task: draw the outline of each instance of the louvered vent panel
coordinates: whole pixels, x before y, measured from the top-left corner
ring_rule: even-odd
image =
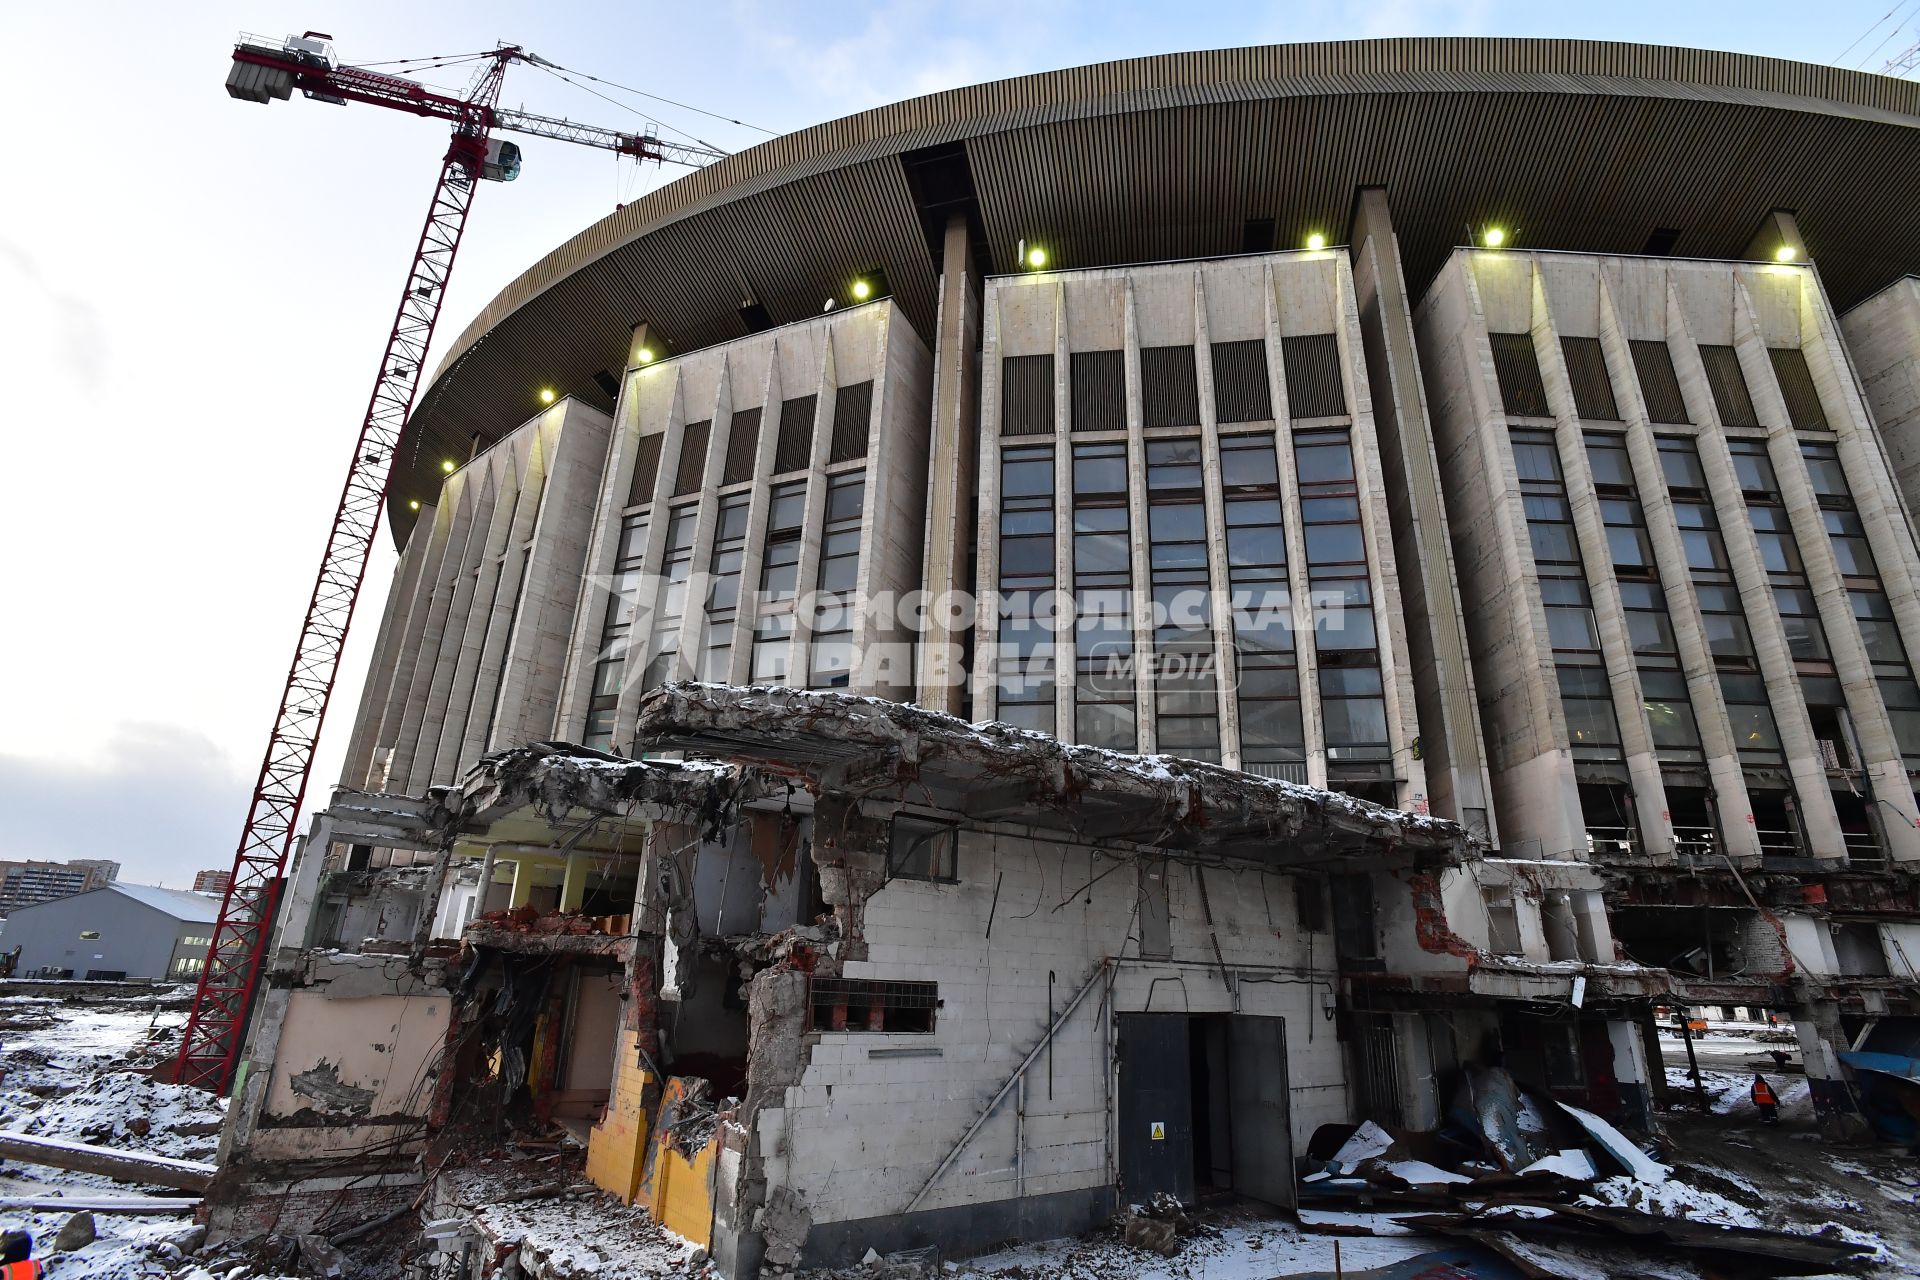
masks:
[[[1735,349],[1731,346],[1700,344],[1699,350],[1715,405],[1724,426],[1747,427],[1760,425],[1750,392]]]
[[[762,408],[756,407],[737,411],[733,414],[728,441],[723,484],[731,484],[753,479],[758,451]]]
[[[1265,344],[1262,339],[1212,344],[1211,351],[1216,421],[1220,423],[1265,422],[1273,417]]]
[[[810,465],[817,397],[809,395],[784,401],[781,408],[781,415],[775,449],[774,472],[778,474],[805,469]]]
[[[1684,424],[1690,422],[1669,348],[1663,340],[1634,340],[1629,345],[1649,420],[1656,423]]]
[[[688,424],[684,429],[676,474],[675,497],[698,492],[702,485],[711,424],[710,420]]]
[[[1054,357],[1050,354],[1007,357],[1002,360],[1001,436],[1050,435],[1054,432]]]
[[[836,394],[829,461],[838,463],[863,458],[867,456],[874,385],[870,380],[839,388]]]
[[[1829,426],[1809,367],[1803,351],[1797,348],[1771,348],[1769,354],[1775,376],[1786,404],[1791,424],[1796,430],[1828,430]]]
[[[1124,352],[1120,350],[1073,352],[1070,363],[1072,428],[1074,432],[1118,431],[1126,429]]]
[[[1620,416],[1599,339],[1590,337],[1563,337],[1561,341],[1564,359],[1579,417],[1591,420],[1620,421]]]
[[[634,470],[627,501],[628,506],[651,502],[658,474],[664,434],[658,433],[641,437],[638,443]]]
[[[1543,417],[1550,413],[1532,336],[1527,333],[1490,333],[1489,337],[1504,409],[1508,415]]]
[[[1141,348],[1140,352],[1144,425],[1148,427],[1174,427],[1196,425],[1200,422],[1195,351],[1192,345]]]
[[[1347,413],[1343,382],[1341,377],[1338,340],[1336,334],[1326,333],[1282,338],[1282,353],[1290,416],[1296,419],[1341,416]]]

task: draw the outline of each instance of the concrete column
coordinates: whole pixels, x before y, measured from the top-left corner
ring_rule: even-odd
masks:
[[[1209,586],[1217,695],[1217,714],[1222,761],[1228,768],[1240,768],[1239,705],[1235,689],[1237,663],[1228,559],[1217,408],[1215,397],[1204,273],[1194,270],[1192,298],[1197,391],[1200,416],[1205,521],[1208,533]]]
[[[1052,302],[1053,332],[1054,418],[1052,441],[1054,451],[1053,540],[1055,589],[1061,601],[1076,602],[1073,537],[1074,486],[1070,432],[1071,397],[1070,360],[1067,314],[1068,290],[1057,278],[1047,286]],[[1078,741],[1076,717],[1077,631],[1071,620],[1075,613],[1070,607],[1053,637],[1055,681],[1055,737],[1064,742]]]
[[[1285,376],[1284,357],[1275,274],[1270,262],[1263,271],[1265,336],[1270,397],[1275,416],[1276,453],[1286,542],[1289,593],[1293,623],[1307,781],[1310,785],[1325,789],[1328,779],[1324,726],[1318,688],[1314,620],[1291,426],[1292,417]]]
[[[1741,255],[1747,261],[1775,262],[1783,260],[1805,262],[1810,259],[1793,210],[1777,208],[1768,212]],[[1780,255],[1782,248],[1791,251],[1784,260]]]
[[[528,905],[534,885],[530,855],[522,854],[517,856],[513,864],[512,886],[510,893],[508,907],[512,909]]]
[[[654,629],[665,597],[661,573],[670,518],[668,502],[676,483],[677,461],[688,421],[684,373],[676,367],[641,377],[671,377],[673,386],[650,503],[646,545],[640,567],[643,587],[629,631],[621,693],[616,708],[614,742],[629,740],[634,727]],[[637,397],[632,397],[634,419],[633,426],[617,425],[615,433],[617,460],[609,469],[609,484],[631,484],[638,453],[640,427]],[[616,560],[619,538],[618,521],[609,521],[601,530],[587,572],[609,575]],[[593,680],[584,670],[577,683],[576,703],[568,709],[578,727],[584,728]],[[597,631],[586,643],[597,644]]]
[[[982,351],[978,370],[979,440],[976,520],[975,647],[972,674],[974,721],[994,720],[999,712],[995,668],[998,658],[998,607],[1000,495],[1000,416],[999,299],[982,296]]]
[[[1626,441],[1642,510],[1699,733],[1717,811],[1722,815],[1721,846],[1733,858],[1757,860],[1760,854],[1743,775],[1712,656],[1705,638],[1703,625],[1663,468],[1628,343],[1604,269],[1599,284],[1600,341],[1616,401],[1626,426]]]
[[[650,323],[642,322],[632,327],[625,368],[631,370],[653,362],[661,353],[652,346]]]
[[[1132,279],[1125,282],[1123,337],[1126,418],[1128,435],[1129,526],[1132,531],[1131,573],[1136,677],[1137,748],[1144,753],[1155,750],[1157,742],[1157,710],[1151,673],[1155,664],[1149,513],[1146,485],[1146,460],[1142,379],[1136,298]]]
[[[1420,375],[1407,289],[1386,190],[1366,187],[1356,197],[1352,221],[1352,271],[1396,560],[1411,569],[1399,582],[1407,626],[1406,641],[1430,797],[1434,813],[1465,823],[1470,830],[1494,842],[1491,798],[1457,580],[1432,431]]]
[[[1541,271],[1536,261],[1532,275],[1532,339],[1555,427],[1555,440],[1612,698],[1643,851],[1656,859],[1672,859],[1674,839],[1661,776],[1645,711],[1645,704],[1619,586],[1611,567],[1612,557],[1587,454],[1583,430]]]
[[[1844,842],[1821,759],[1814,740],[1804,698],[1752,528],[1727,445],[1728,438],[1707,383],[1704,368],[1675,289],[1668,284],[1667,326],[1670,351],[1689,415],[1699,424],[1698,448],[1735,581],[1752,634],[1757,660],[1780,737],[1806,839],[1814,856],[1832,859],[1845,858]]]
[[[1813,1000],[1795,1014],[1793,1025],[1817,1114],[1824,1120],[1858,1115],[1858,1102],[1838,1055],[1849,1047],[1840,1025],[1838,1007],[1831,1000]]]
[[[1641,1028],[1629,1021],[1613,1020],[1606,1024],[1613,1052],[1612,1065],[1620,1100],[1622,1115],[1628,1127],[1645,1132],[1652,1132],[1656,1126],[1653,1104],[1653,1073],[1657,1070],[1664,1086],[1664,1066],[1659,1064],[1657,1040],[1650,1048],[1656,1056],[1656,1065],[1650,1069],[1647,1046],[1642,1043]],[[1652,1024],[1650,1016],[1643,1025]]]
[[[588,876],[591,870],[591,861],[588,856],[578,853],[570,853],[566,856],[558,908],[563,911],[577,911],[584,899]]]
[[[973,533],[973,499],[976,486],[980,316],[979,279],[974,275],[966,216],[954,214],[945,230],[935,343],[932,435],[929,456],[929,490],[922,586],[935,599],[974,587],[965,578],[969,540]],[[920,645],[917,701],[923,706],[955,715],[962,709],[963,679],[963,629],[951,625],[944,610],[932,609]]]
[[[1407,640],[1407,619],[1402,600],[1381,458],[1362,347],[1351,264],[1345,257],[1335,256],[1338,309],[1336,339],[1351,416],[1350,434],[1361,523],[1366,548],[1393,770],[1399,781],[1396,799],[1402,809],[1425,813],[1430,805],[1423,752],[1415,746],[1420,729]]]

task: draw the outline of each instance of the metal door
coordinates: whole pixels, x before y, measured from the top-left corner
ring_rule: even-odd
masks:
[[[1122,1203],[1143,1203],[1155,1193],[1165,1191],[1188,1203],[1194,1198],[1192,1106],[1189,1072],[1188,1017],[1184,1014],[1120,1014],[1118,1039],[1119,1085],[1118,1095],[1119,1167]]]
[[[1294,1169],[1291,1148],[1285,1026],[1281,1017],[1233,1015],[1228,1026],[1229,1111],[1232,1128],[1232,1173],[1235,1192],[1279,1206],[1295,1206]]]

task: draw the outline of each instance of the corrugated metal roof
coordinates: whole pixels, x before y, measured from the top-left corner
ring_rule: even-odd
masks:
[[[1638,253],[1656,226],[1680,230],[1675,254],[1736,257],[1770,208],[1793,207],[1828,289],[1843,308],[1920,264],[1920,84],[1843,69],[1728,53],[1593,41],[1429,38],[1257,47],[1132,59],[976,85],[895,103],[773,139],[646,195],[558,247],[500,293],[455,342],[420,402],[397,453],[391,517],[399,534],[412,525],[407,499],[432,501],[443,457],[465,456],[473,435],[492,441],[538,410],[544,385],[608,408],[594,373],[622,368],[631,325],[648,321],[656,348],[681,353],[742,335],[741,301],[758,301],[778,323],[808,318],[857,271],[882,267],[905,314],[931,342],[937,273],[899,155],[956,140],[964,145],[994,270],[1007,270],[1018,239],[1039,239],[1062,268],[1238,253],[1248,219],[1272,219],[1283,248],[1313,230],[1343,240],[1356,187],[1386,186],[1415,296],[1472,226],[1495,220],[1515,229],[1519,247]]]
[[[103,892],[116,892],[183,921],[212,923],[217,919],[222,901],[220,896],[154,886],[128,884],[116,882],[104,887]]]

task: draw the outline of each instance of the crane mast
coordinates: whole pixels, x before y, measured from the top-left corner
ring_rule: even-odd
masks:
[[[232,1083],[248,1015],[265,963],[289,852],[357,599],[387,496],[395,449],[413,403],[472,202],[481,180],[510,181],[518,172],[518,148],[492,137],[503,130],[592,146],[640,159],[697,165],[720,156],[719,152],[497,107],[505,70],[515,60],[550,66],[517,46],[503,45],[484,55],[465,97],[455,97],[404,77],[338,64],[328,37],[312,32],[279,41],[243,35],[235,48],[226,86],[232,97],[261,103],[290,97],[296,88],[315,101],[377,105],[451,122],[452,133],[363,418],[284,686],[188,1020],[175,1075],[176,1081],[222,1093]]]

